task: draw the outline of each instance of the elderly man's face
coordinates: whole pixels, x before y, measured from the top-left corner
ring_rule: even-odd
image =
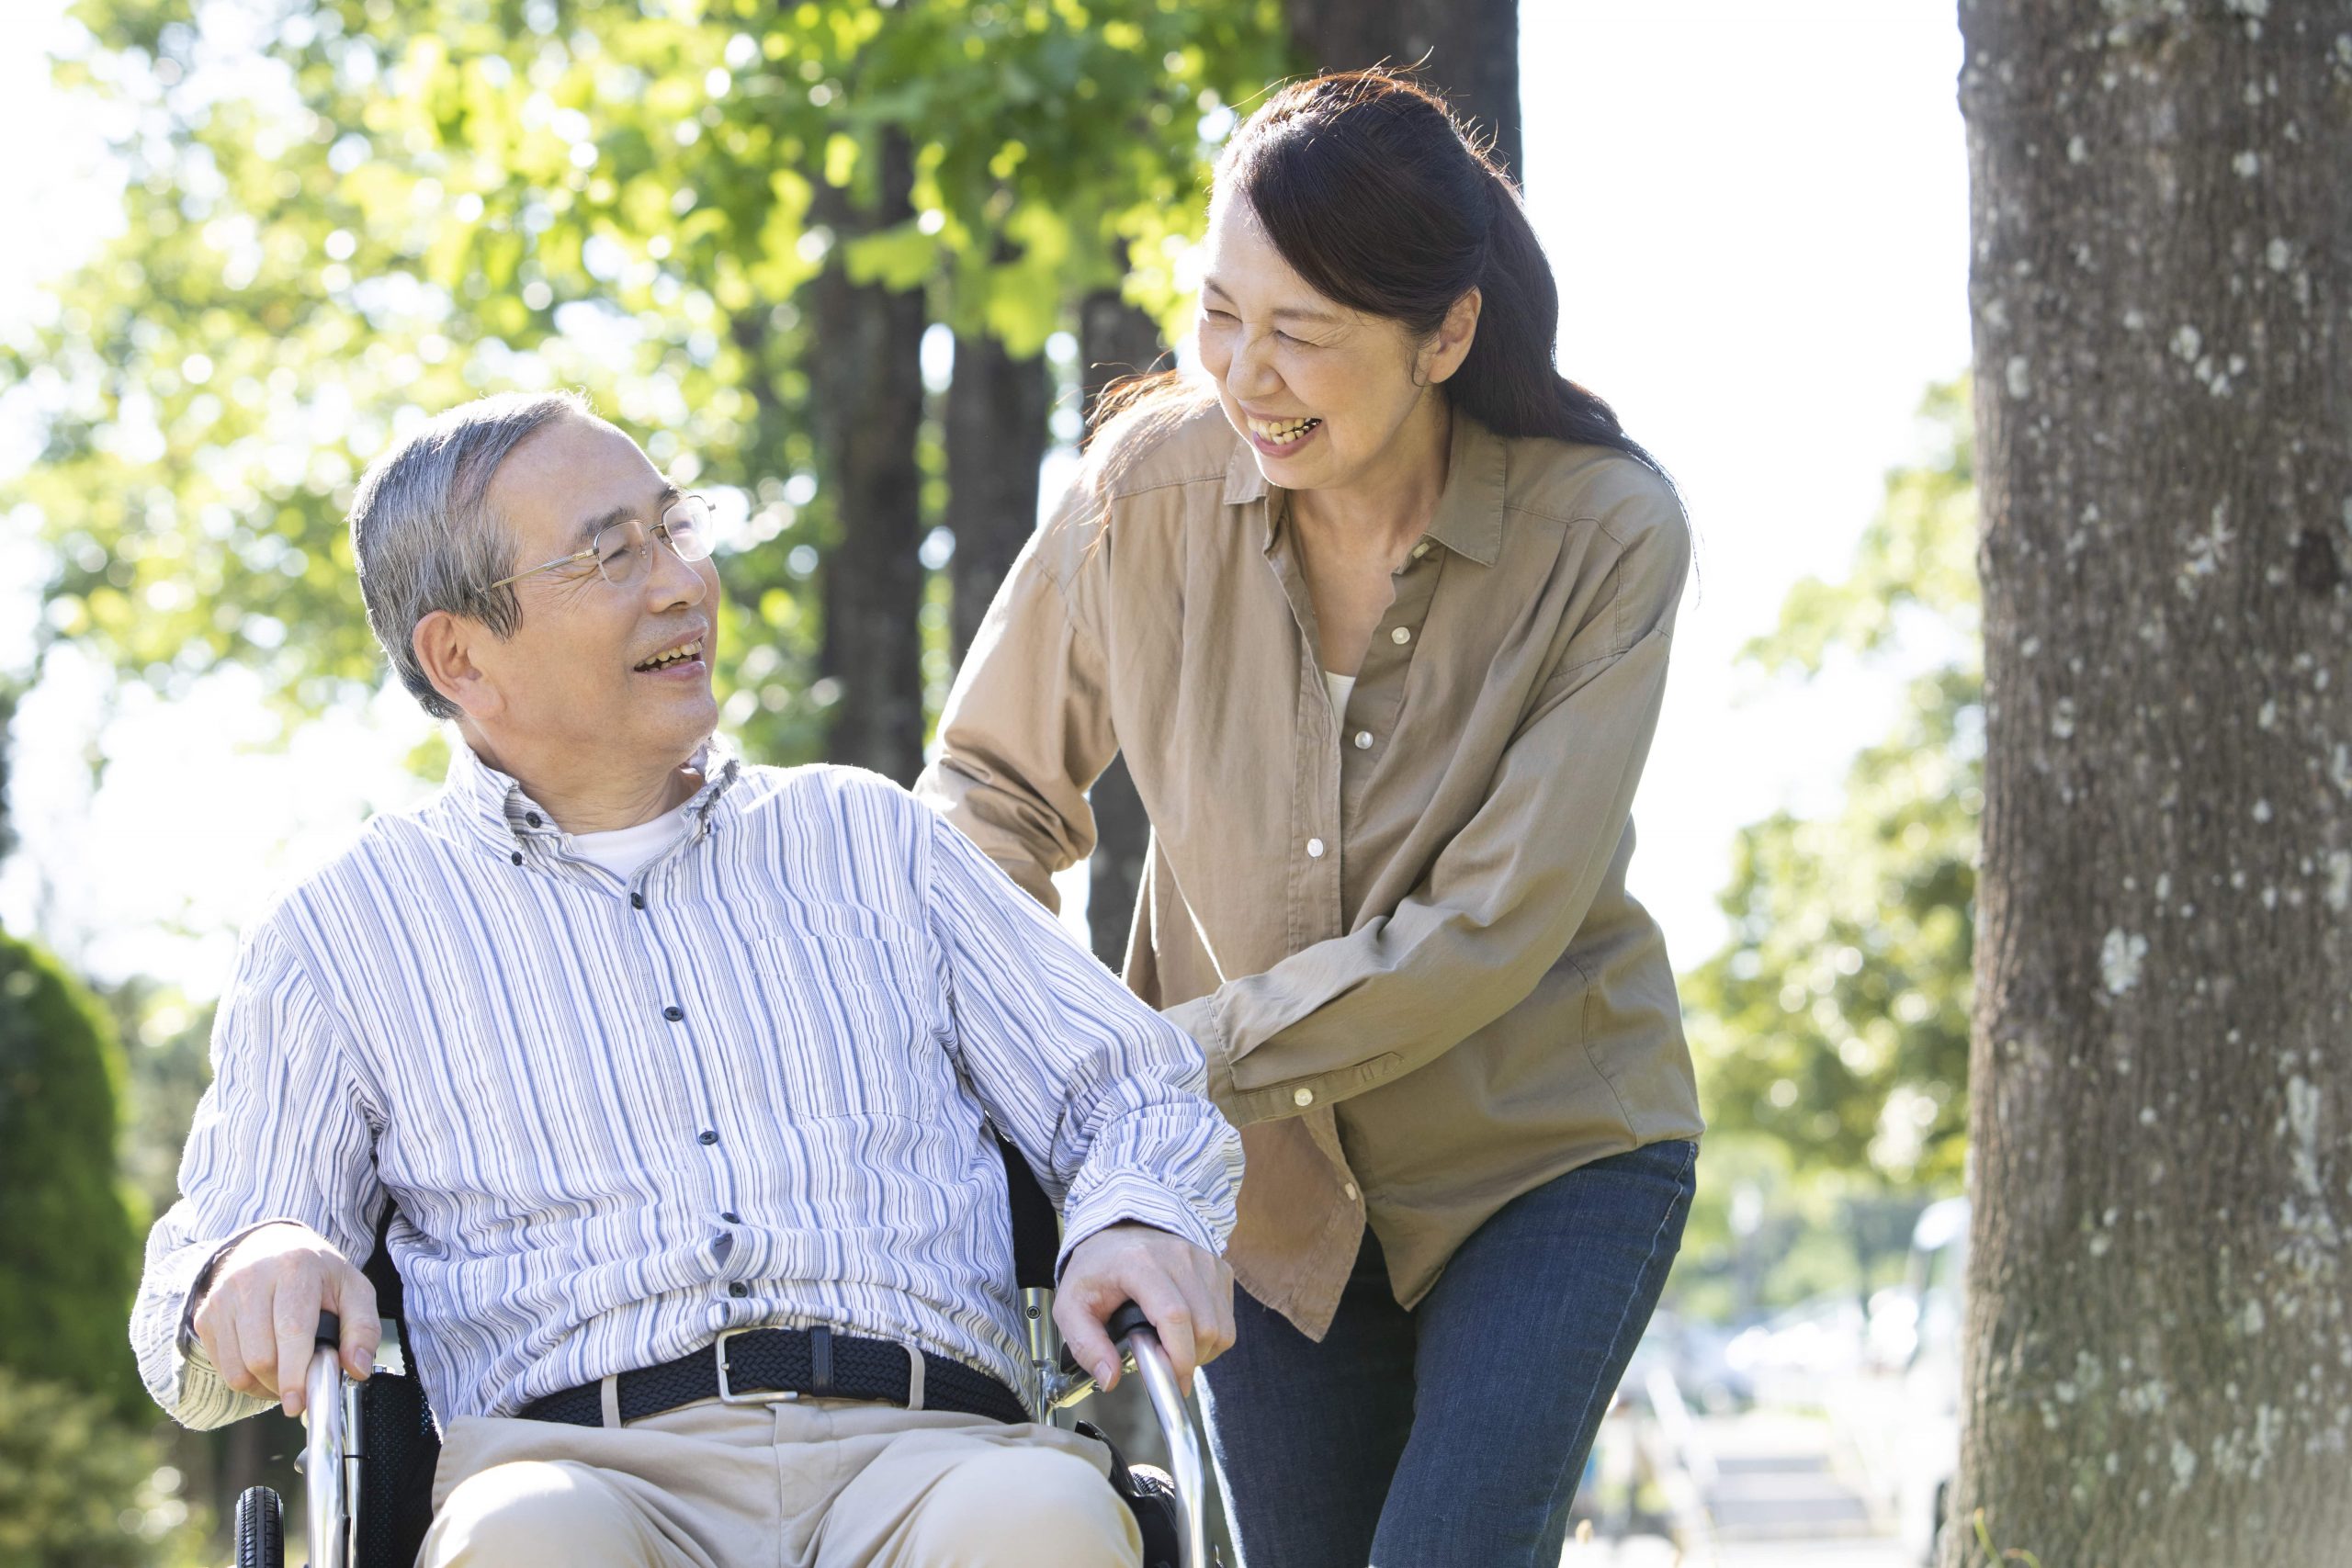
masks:
[[[718,576],[709,559],[689,564],[657,541],[644,568],[626,587],[608,582],[592,561],[531,574],[514,583],[522,612],[513,638],[478,645],[475,657],[500,694],[495,729],[505,742],[581,758],[609,757],[621,765],[684,761],[716,727],[718,712],[709,680]],[[633,517],[650,530],[678,493],[632,441],[609,424],[566,417],[535,433],[503,458],[486,498],[512,530],[516,570],[585,549],[600,527]],[[692,655],[648,669],[648,662],[684,649]]]

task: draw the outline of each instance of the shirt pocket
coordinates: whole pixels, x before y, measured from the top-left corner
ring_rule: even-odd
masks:
[[[749,941],[748,966],[753,1021],[783,1113],[803,1117],[885,1116],[926,1120],[937,1115],[952,1068],[928,1021],[931,979],[904,942],[871,931],[758,931]]]

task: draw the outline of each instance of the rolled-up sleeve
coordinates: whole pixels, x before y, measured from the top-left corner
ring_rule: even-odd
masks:
[[[1678,511],[1623,529],[1607,590],[1564,643],[1499,763],[1484,801],[1406,898],[1347,934],[1307,946],[1261,973],[1238,977],[1167,1011],[1208,1054],[1211,1094],[1238,1123],[1278,1118],[1363,1092],[1420,1066],[1510,1010],[1559,962],[1591,908],[1629,825],[1632,803],[1662,706],[1673,620],[1689,565],[1689,533]]]
[[[252,1229],[277,1221],[300,1222],[323,1236],[355,1264],[363,1261],[383,1196],[374,1172],[372,1130],[337,1042],[334,1025],[291,943],[274,919],[251,933],[217,1015],[212,1043],[213,1081],[199,1101],[180,1168],[181,1198],[152,1229],[130,1331],[144,1383],[164,1411],[192,1428],[213,1427],[276,1405],[274,1400],[236,1393],[183,1334],[189,1292],[220,1253]]]
[[[1206,1096],[1202,1055],[1189,1038],[1136,998],[1062,930],[1050,913],[1010,882],[961,832],[933,813],[922,813],[927,846],[926,905],[958,1060],[998,1127],[1019,1149],[1063,1212],[1064,1234],[1058,1267],[1081,1240],[1114,1223],[1141,1222],[1220,1252],[1233,1227],[1243,1159],[1238,1134]]]

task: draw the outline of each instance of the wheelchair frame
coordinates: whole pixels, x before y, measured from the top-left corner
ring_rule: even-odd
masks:
[[[332,1314],[322,1314],[318,1343],[306,1374],[302,1471],[307,1483],[306,1530],[311,1568],[357,1568],[363,1517],[362,1472],[366,1457],[361,1382],[344,1376],[338,1357],[339,1326]],[[1144,1499],[1175,1504],[1172,1568],[1213,1568],[1204,1523],[1205,1476],[1200,1444],[1169,1358],[1141,1309],[1130,1302],[1114,1312],[1106,1324],[1111,1338],[1142,1380],[1172,1461],[1173,1475],[1126,1464],[1114,1449],[1114,1484],[1142,1523]],[[1049,1422],[1096,1391],[1093,1379],[1066,1353],[1050,1313],[1054,1264],[1058,1252],[1058,1217],[1020,1154],[999,1136],[1012,1219],[1016,1279],[1026,1321],[1028,1352]],[[282,1504],[274,1490],[255,1485],[240,1497],[236,1511],[237,1568],[281,1568],[283,1559]],[[397,1377],[408,1375],[401,1325],[387,1317],[376,1355],[374,1371]],[[368,1267],[382,1298],[388,1278],[397,1304],[398,1288],[383,1239],[390,1215],[379,1227],[378,1252]],[[1148,1535],[1144,1568],[1159,1568]]]

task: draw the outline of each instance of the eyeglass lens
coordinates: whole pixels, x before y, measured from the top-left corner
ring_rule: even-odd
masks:
[[[607,581],[625,586],[640,577],[650,565],[651,541],[644,525],[634,519],[607,526],[594,539],[598,568]],[[654,531],[683,561],[693,562],[707,558],[712,547],[709,505],[700,495],[687,495],[672,503]]]

